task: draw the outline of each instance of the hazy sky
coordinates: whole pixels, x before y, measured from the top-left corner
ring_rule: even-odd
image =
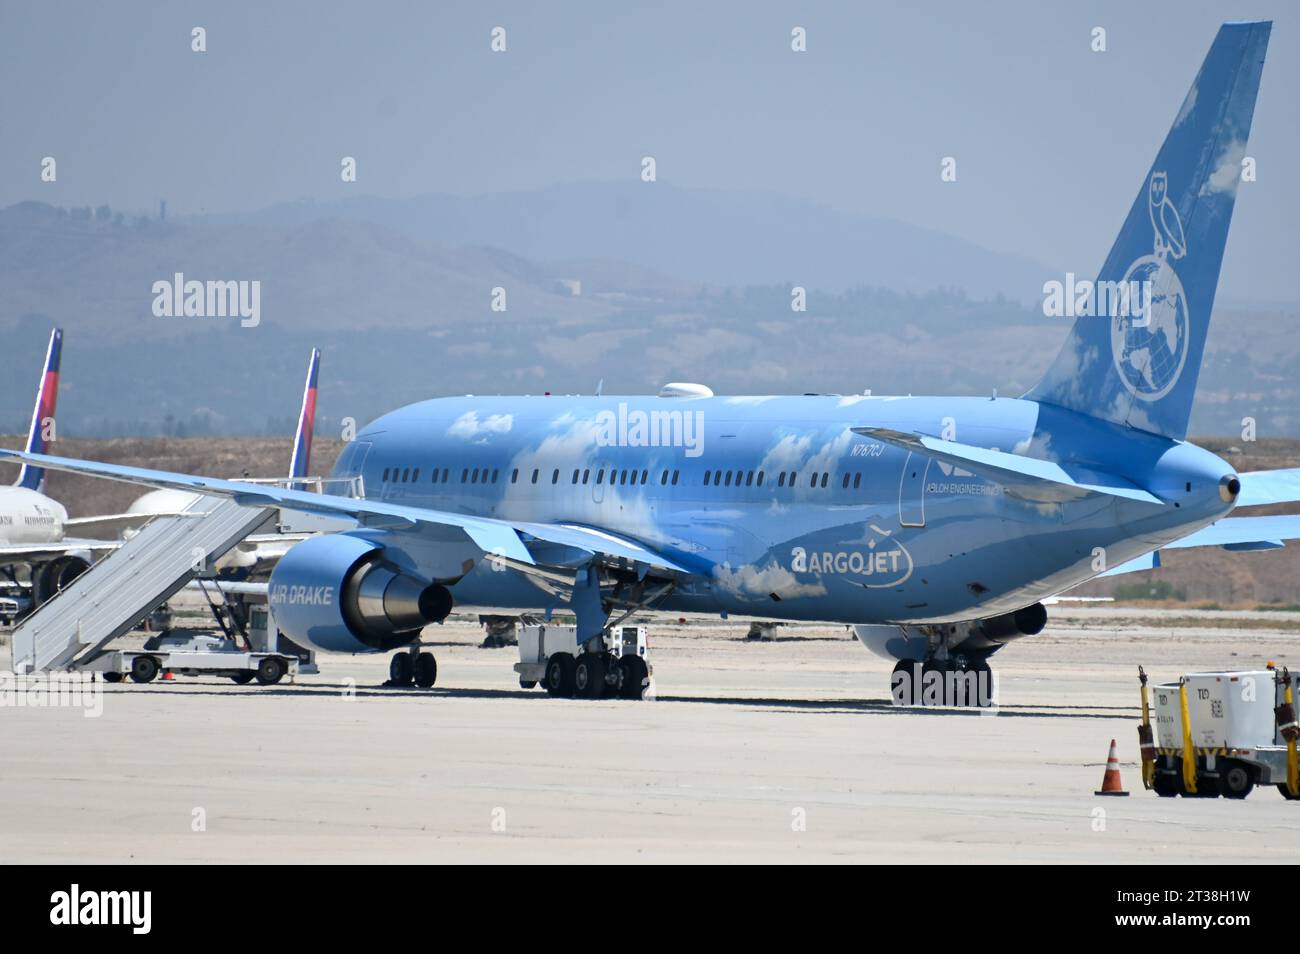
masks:
[[[1276,20],[1249,152],[1258,161],[1259,181],[1242,189],[1225,264],[1224,298],[1295,301],[1293,223],[1300,220],[1300,132],[1295,103],[1300,87],[1300,15],[1293,2],[939,3],[582,3],[548,0],[519,3],[332,3],[34,2],[6,0],[0,7],[0,206],[27,199],[152,211],[163,196],[176,214],[254,209],[278,200],[366,193],[400,197],[429,192],[477,194],[581,180],[636,179],[643,154],[657,157],[659,179],[685,186],[765,190],[804,197],[844,210],[891,216],[1087,274],[1098,268],[1221,20],[1266,17]],[[340,182],[342,156],[357,157],[359,182]],[[40,183],[40,159],[57,158],[58,182]],[[939,181],[943,156],[957,158],[958,182]],[[208,52],[191,52],[191,27],[206,27]],[[1090,51],[1092,27],[1107,28],[1108,52]],[[490,51],[490,30],[505,27],[509,52]],[[793,26],[807,28],[808,52],[789,49]]]

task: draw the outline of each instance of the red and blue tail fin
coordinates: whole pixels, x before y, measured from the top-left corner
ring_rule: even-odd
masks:
[[[61,329],[55,328],[51,333],[43,372],[39,383],[26,451],[30,453],[46,454],[50,443],[54,438],[54,421],[57,399],[63,334]],[[16,485],[39,492],[43,489],[46,473],[44,468],[23,464]]]
[[[311,449],[315,418],[320,351],[313,349],[310,360],[295,439],[289,474],[291,478],[309,476]]]

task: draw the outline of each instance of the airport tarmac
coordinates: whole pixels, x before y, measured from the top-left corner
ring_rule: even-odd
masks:
[[[0,709],[0,862],[427,862],[432,861],[787,862],[1293,862],[1300,858],[1300,805],[1260,787],[1245,801],[1161,799],[1142,789],[1137,761],[1138,663],[1158,682],[1192,670],[1260,667],[1268,659],[1299,665],[1300,614],[1137,613],[1109,608],[1056,608],[1048,630],[999,652],[1000,704],[995,714],[893,708],[887,693],[890,664],[869,655],[840,627],[792,628],[772,642],[745,642],[741,623],[650,626],[658,698],[651,702],[561,700],[517,688],[514,649],[479,650],[482,631],[469,620],[428,629],[440,666],[438,687],[430,691],[381,689],[389,657],[321,657],[321,674],[271,688],[212,679],[106,686],[101,717],[87,719],[79,709]],[[1096,798],[1111,737],[1118,739],[1127,798]]]

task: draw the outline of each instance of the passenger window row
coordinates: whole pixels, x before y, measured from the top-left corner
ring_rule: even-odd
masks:
[[[648,469],[613,469],[608,472],[608,484],[613,485],[646,485],[651,474]],[[477,484],[498,483],[500,476],[500,469],[476,468],[463,468],[459,483]],[[382,474],[382,482],[414,482],[419,480],[420,468],[385,467]],[[678,485],[681,471],[664,469],[660,477],[660,485]],[[573,469],[571,484],[588,484],[593,472],[588,469]],[[435,467],[431,473],[431,483],[448,483],[450,475],[447,468],[439,469]],[[538,484],[542,476],[541,468],[534,468],[530,475],[524,474],[531,484]],[[549,481],[553,485],[559,483],[561,474],[560,468],[550,470]],[[606,469],[602,467],[596,473],[595,482],[602,485],[606,480]],[[517,484],[521,475],[519,468],[513,468],[509,483]]]
[[[608,469],[601,467],[594,471],[590,468],[574,469],[571,475],[571,484],[576,485],[581,484],[585,485],[594,481],[598,485],[646,485],[650,479],[650,471],[646,469]],[[659,484],[677,486],[681,471],[664,469],[659,476]]]
[[[763,470],[705,470],[704,486],[763,486],[767,476]],[[595,471],[594,483],[598,485],[646,485],[650,476],[649,469],[610,469],[606,480],[607,469],[602,467]],[[464,468],[460,476],[460,484],[497,484],[500,477],[500,469]],[[416,483],[420,478],[421,469],[388,467],[383,470],[382,482]],[[571,473],[571,485],[587,484],[593,480],[592,468],[575,469]],[[862,474],[845,472],[841,481],[842,489],[861,488]],[[777,486],[795,488],[797,481],[798,471],[782,472],[777,475]],[[812,472],[806,486],[827,488],[830,472]],[[659,476],[659,483],[664,486],[678,484],[681,471],[664,469]],[[435,468],[430,473],[431,483],[450,483],[449,468]],[[532,485],[538,484],[542,476],[541,468],[534,468],[527,477]],[[549,473],[549,482],[553,485],[560,483],[561,470],[556,468]],[[509,479],[512,484],[519,483],[520,469],[514,468]]]
[[[766,476],[764,471],[723,470],[704,472],[704,486],[763,486]],[[827,488],[830,477],[830,472],[814,472],[809,475],[807,486],[815,488]],[[798,471],[778,472],[777,483],[778,488],[796,487]],[[860,489],[862,480],[861,472],[854,473],[844,472],[842,480],[842,487],[847,490],[851,484],[854,489]]]
[[[420,468],[395,468],[384,468],[382,477],[382,481],[386,483],[391,481],[404,483],[418,481],[420,473]],[[436,480],[437,475],[435,470],[434,479]]]

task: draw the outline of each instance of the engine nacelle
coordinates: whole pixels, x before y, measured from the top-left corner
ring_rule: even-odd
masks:
[[[90,561],[85,557],[73,554],[68,554],[56,558],[34,569],[32,575],[32,597],[35,605],[41,605],[54,597],[90,567]]]
[[[1019,610],[968,624],[967,635],[958,645],[965,651],[977,650],[991,652],[1013,640],[1038,634],[1045,628],[1047,620],[1047,609],[1039,602]]]
[[[905,628],[895,624],[867,624],[854,626],[855,635],[867,650],[883,658],[898,660],[923,660],[931,652],[931,639],[927,631],[945,636],[951,649],[981,657],[987,656],[1012,640],[1037,634],[1043,630],[1047,621],[1047,611],[1040,602],[1011,613],[985,619],[952,624],[940,624],[927,628],[911,625]]]
[[[384,559],[382,545],[343,532],[310,538],[292,547],[276,565],[268,585],[268,598],[276,626],[294,642],[326,651],[354,653],[387,651],[411,643],[424,625],[444,619],[452,609],[452,597],[446,587],[413,577]]]

